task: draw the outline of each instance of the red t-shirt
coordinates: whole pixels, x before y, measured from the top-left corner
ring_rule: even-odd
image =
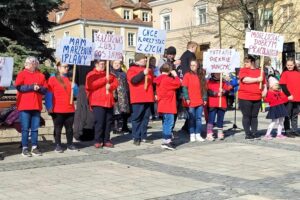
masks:
[[[188,95],[190,99],[190,102],[189,107],[195,107],[199,106],[203,104],[203,100],[201,92],[201,87],[199,78],[197,74],[192,72],[189,72],[184,75],[182,83],[182,86],[187,87],[188,91]]]
[[[220,82],[218,81],[209,80],[207,83],[207,89],[215,93],[218,93],[219,91],[220,86]],[[208,96],[208,107],[213,108],[219,108],[219,101],[220,97],[216,95],[217,96]],[[227,109],[227,99],[225,95],[222,95],[221,100],[221,108]],[[223,82],[222,85],[222,89],[226,91],[228,91],[230,90],[230,86]]]
[[[266,97],[265,97],[264,101],[269,103],[270,107],[276,106],[282,104],[286,103],[288,100],[288,99],[285,94],[281,91],[278,91],[268,90]]]
[[[300,72],[296,71],[284,71],[281,75],[281,77],[279,83],[281,84],[285,84],[287,88],[293,97],[294,99],[291,101],[296,102],[300,102],[300,86],[298,84],[300,80]]]
[[[62,79],[66,87],[65,89],[62,84],[59,82],[55,76],[51,77],[50,77],[48,81],[48,90],[52,92],[53,94],[53,112],[56,113],[71,113],[75,112],[74,103],[70,104],[71,90],[71,84],[70,80],[66,77],[62,77]]]
[[[251,83],[244,83],[242,80],[246,77],[254,78],[258,78],[260,76],[261,70],[259,69],[241,68],[239,74],[239,84],[240,82],[238,93],[238,97],[239,99],[248,100],[260,100],[262,97],[262,89],[259,88],[260,83],[259,82]],[[262,85],[266,84],[265,76],[263,72],[263,80]]]

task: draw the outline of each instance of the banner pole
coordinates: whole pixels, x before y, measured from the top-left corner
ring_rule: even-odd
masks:
[[[264,55],[262,58],[261,64],[262,62],[261,67],[260,76],[263,77],[264,67]],[[260,89],[262,89],[262,81],[260,81],[259,88]]]
[[[144,89],[147,90],[148,80],[147,75],[145,75],[145,78]],[[146,69],[149,69],[149,62],[150,58],[151,57],[147,56],[147,60]]]
[[[73,104],[73,97],[74,95],[73,89],[72,85],[73,86],[75,82],[76,70],[76,64],[74,64],[73,67],[72,81],[71,85],[71,93],[70,100],[70,104]]]
[[[222,88],[223,82],[223,75],[222,77],[223,73],[220,73],[220,83],[219,90],[223,89]],[[219,97],[219,107],[222,107],[222,91],[221,94]]]
[[[109,82],[109,60],[107,60],[106,65],[106,78],[108,84]],[[109,94],[109,90],[107,88],[106,90],[106,94],[108,95]]]

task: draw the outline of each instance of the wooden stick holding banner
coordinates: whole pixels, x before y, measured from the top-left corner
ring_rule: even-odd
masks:
[[[148,82],[148,77],[147,79],[148,75],[149,74],[145,75],[144,89],[147,90]],[[149,72],[149,64],[150,56],[147,56],[146,70],[147,69]]]
[[[262,63],[260,71],[260,77],[263,77],[264,69],[264,63],[263,65],[264,61],[264,55],[262,58],[261,64]],[[262,89],[262,84],[263,80],[261,80],[259,85],[259,89]]]
[[[219,91],[222,91],[222,90],[223,86],[222,88],[223,84],[223,73],[220,73],[220,82]],[[222,107],[222,92],[221,93],[219,97],[219,107]]]
[[[72,81],[71,86],[71,91],[70,100],[70,104],[73,104],[73,99],[74,95],[73,86],[75,83],[76,69],[76,64],[74,64],[73,67]]]
[[[109,83],[109,60],[107,60],[106,63],[106,78],[108,85]],[[109,89],[106,89],[106,93],[108,96],[109,92]]]

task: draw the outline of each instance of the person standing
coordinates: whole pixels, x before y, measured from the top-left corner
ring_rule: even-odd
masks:
[[[261,70],[256,67],[254,56],[249,55],[244,58],[244,67],[240,69],[239,76],[239,80],[240,84],[238,92],[239,106],[241,110],[242,114],[242,123],[245,133],[245,139],[260,139],[256,134],[258,126],[258,116],[259,110],[261,106],[261,100],[266,94],[267,90],[265,77],[264,72],[261,76]],[[260,90],[260,82],[262,82],[262,87]]]
[[[49,113],[51,113],[54,125],[54,136],[56,148],[55,146],[55,152],[62,153],[64,152],[61,142],[61,137],[62,129],[64,126],[66,131],[67,145],[67,150],[74,151],[78,151],[78,149],[74,146],[73,141],[73,127],[75,107],[74,106],[74,102],[70,103],[71,93],[72,88],[73,90],[72,84],[67,75],[69,67],[67,64],[61,64],[59,61],[57,64],[57,71],[55,75],[49,78],[48,83],[48,92],[45,99],[46,101],[46,107]]]
[[[145,55],[140,53],[135,53],[135,62],[130,67],[127,72],[127,80],[129,85],[130,97],[130,102],[132,106],[132,124],[133,144],[138,146],[141,142],[148,143],[153,143],[152,140],[147,139],[147,128],[151,112],[150,108],[154,101],[153,82],[154,76],[152,71],[150,68],[146,68],[146,64],[147,60]],[[147,78],[147,84],[145,89],[145,78]]]
[[[18,73],[15,84],[17,91],[17,103],[16,101],[17,108],[20,112],[20,117],[22,137],[22,155],[26,157],[37,156],[41,156],[42,154],[38,147],[38,129],[40,125],[40,116],[42,108],[42,99],[43,95],[47,92],[47,86],[46,82],[45,77],[38,69],[39,63],[36,57],[30,56],[26,58],[24,65],[25,69]],[[30,153],[28,145],[29,129],[31,134],[31,141],[32,147]]]
[[[113,148],[114,146],[110,139],[110,133],[112,125],[112,120],[114,101],[113,92],[117,89],[118,85],[117,78],[113,74],[109,74],[108,80],[106,74],[106,61],[100,60],[95,60],[95,66],[93,70],[87,74],[86,81],[86,89],[88,100],[94,116],[95,122],[95,134],[94,139],[95,143],[94,144],[95,148],[100,148],[104,147]]]
[[[182,55],[180,58],[181,62],[181,67],[183,75],[184,75],[189,72],[190,72],[190,63],[192,60],[196,60],[196,56],[195,53],[198,46],[199,45],[195,42],[191,41],[187,43],[187,49]]]

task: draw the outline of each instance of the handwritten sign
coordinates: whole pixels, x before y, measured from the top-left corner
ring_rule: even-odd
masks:
[[[94,52],[94,57],[95,59],[108,60],[122,60],[123,52],[123,37],[118,35],[106,34],[100,33],[96,33],[94,36],[95,39],[94,42],[95,47]]]
[[[93,43],[85,39],[80,38],[66,37],[61,40],[61,41],[56,53],[59,57],[62,63],[70,64],[83,65],[90,65],[93,55],[92,56],[93,50]]]
[[[233,49],[210,49],[206,52],[204,52],[203,68],[206,69],[207,74],[208,73],[223,73],[234,72],[235,68],[239,68],[240,61],[240,57],[238,52],[237,52]]]
[[[136,48],[136,52],[140,53],[151,54],[164,54],[166,39],[166,31],[157,29],[140,27],[138,31],[137,42]]]
[[[248,48],[248,53],[250,54],[264,56],[273,57],[277,57],[279,52],[283,52],[283,48],[284,38],[278,34],[266,32],[256,31],[250,31],[252,32],[247,32],[246,35],[245,48]]]
[[[12,57],[0,57],[0,86],[3,87],[9,87],[11,84],[13,73],[13,67],[14,61]]]

